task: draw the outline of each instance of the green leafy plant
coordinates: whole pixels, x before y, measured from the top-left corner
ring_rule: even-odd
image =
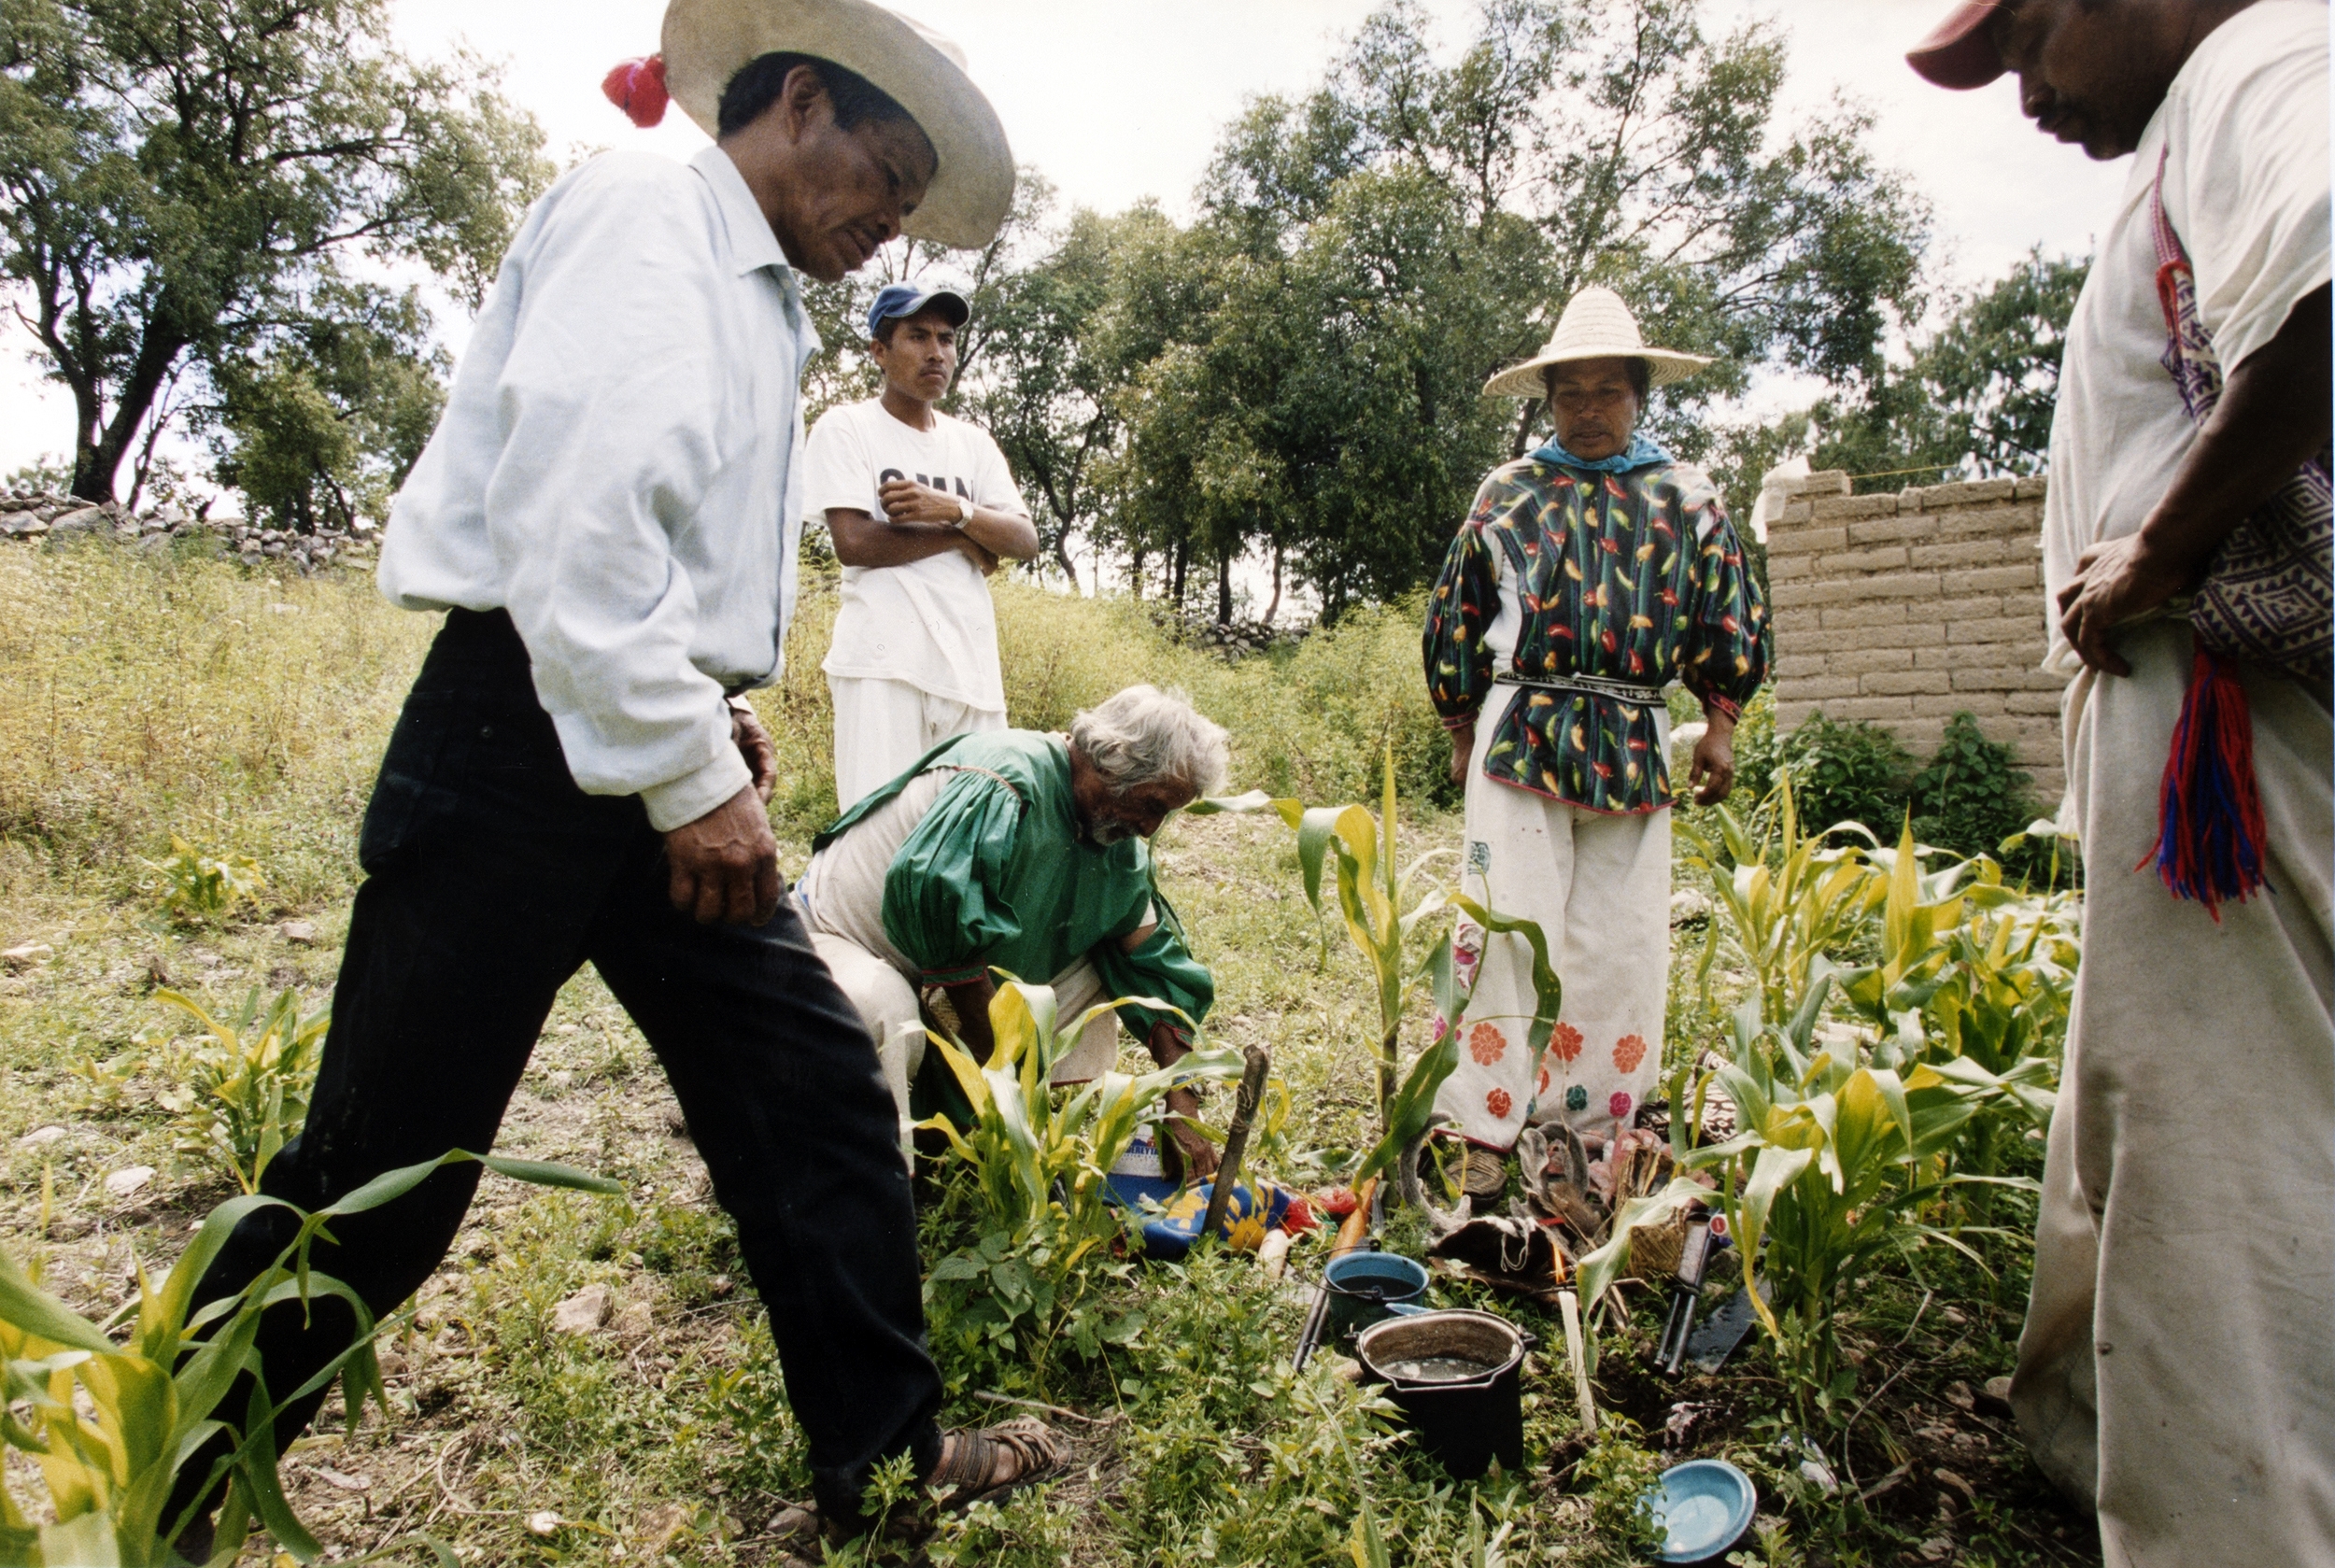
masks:
[[[1833,721],[1818,712],[1791,730],[1777,745],[1782,775],[1790,780],[1806,821],[1830,823],[1857,822],[1882,830],[1904,815],[1909,784],[1917,770],[1917,760],[1891,732],[1864,721]]]
[[[173,833],[171,840],[172,855],[163,861],[146,863],[164,878],[162,901],[165,917],[177,924],[193,927],[224,919],[245,903],[255,902],[268,883],[256,859],[245,855],[211,855]]]
[[[318,1559],[323,1549],[292,1512],[282,1491],[274,1431],[276,1416],[294,1400],[340,1378],[352,1434],[369,1399],[389,1409],[372,1344],[382,1328],[352,1289],[308,1265],[312,1240],[335,1219],[373,1209],[403,1194],[445,1165],[471,1161],[526,1182],[620,1194],[618,1184],[560,1165],[456,1152],[388,1173],[313,1214],[264,1196],[240,1195],[213,1209],[180,1259],[158,1284],[138,1268],[136,1303],[121,1310],[127,1339],[115,1339],[116,1321],[92,1322],[39,1286],[39,1270],[0,1251],[0,1358],[4,1358],[7,1405],[0,1420],[0,1442],[31,1458],[38,1490],[30,1509],[8,1489],[0,1489],[0,1562],[30,1568],[156,1568],[177,1560],[171,1547],[189,1520],[163,1517],[180,1471],[214,1436],[228,1435],[234,1445],[212,1468],[210,1483],[226,1483],[208,1565],[222,1568],[235,1561],[254,1522],[266,1528],[282,1552],[303,1564]],[[276,1401],[265,1384],[254,1348],[262,1310],[278,1303],[343,1300],[357,1322],[350,1344],[301,1388]],[[193,1290],[244,1217],[273,1207],[298,1220],[297,1233],[262,1272],[236,1294],[196,1311]],[[252,1374],[250,1399],[241,1412],[221,1409],[238,1376]]]
[[[324,1010],[302,1017],[298,994],[288,987],[262,1010],[261,991],[253,986],[234,1014],[222,1022],[188,996],[172,990],[158,991],[156,998],[187,1013],[205,1031],[203,1038],[170,1052],[166,1070],[177,1085],[159,1096],[160,1103],[178,1118],[182,1133],[177,1146],[181,1153],[218,1161],[247,1193],[255,1193],[269,1163],[302,1126],[330,1017]]]
[[[1985,737],[1971,713],[1959,713],[1948,719],[1939,748],[1909,783],[1910,804],[1917,828],[1924,841],[1965,855],[1991,851],[2038,815],[2029,775],[2016,768],[2010,748]]]

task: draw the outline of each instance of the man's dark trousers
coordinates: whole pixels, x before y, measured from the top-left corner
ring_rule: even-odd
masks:
[[[873,1463],[908,1449],[923,1474],[938,1459],[940,1381],[925,1347],[914,1212],[898,1142],[898,1114],[864,1024],[815,954],[789,899],[767,926],[700,925],[670,907],[662,842],[637,798],[587,797],[571,780],[552,721],[536,701],[526,651],[505,614],[454,611],[436,640],[395,728],[361,832],[363,870],[333,1005],[332,1025],[305,1126],[266,1172],[267,1193],[312,1209],[389,1170],[459,1149],[486,1152],[560,986],[589,961],[659,1056],[768,1310],[793,1411],[805,1432],[822,1511],[847,1520]],[[340,1246],[318,1243],[314,1265],[348,1282],[378,1315],[396,1307],[429,1278],[453,1242],[481,1170],[468,1164],[442,1169],[409,1195],[375,1212],[333,1222]],[[293,1304],[274,1310],[260,1340],[269,1386],[280,1399],[347,1345],[354,1320],[328,1297],[304,1333]],[[290,1238],[281,1210],[248,1218],[201,1285],[205,1300],[240,1289]],[[279,1446],[314,1417],[320,1392],[279,1420]]]

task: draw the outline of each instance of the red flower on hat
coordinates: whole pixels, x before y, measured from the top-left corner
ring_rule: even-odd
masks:
[[[1511,1096],[1506,1089],[1495,1087],[1488,1093],[1485,1103],[1488,1111],[1496,1120],[1505,1120],[1510,1113],[1513,1104]]]
[[[1503,1035],[1493,1024],[1478,1023],[1468,1036],[1468,1047],[1471,1057],[1479,1065],[1489,1066],[1500,1060],[1505,1054],[1507,1043]]]
[[[606,75],[601,85],[604,95],[640,128],[651,128],[661,122],[670,101],[664,59],[661,54],[620,63]]]
[[[1621,1037],[1613,1047],[1612,1059],[1616,1069],[1625,1074],[1634,1070],[1644,1059],[1648,1048],[1646,1040],[1639,1035],[1632,1034]]]
[[[1568,1024],[1560,1023],[1555,1025],[1549,1050],[1562,1063],[1569,1065],[1578,1057],[1584,1042],[1580,1031]]]
[[[1627,1092],[1616,1092],[1609,1099],[1608,1113],[1617,1120],[1626,1118],[1630,1113],[1634,1102]]]

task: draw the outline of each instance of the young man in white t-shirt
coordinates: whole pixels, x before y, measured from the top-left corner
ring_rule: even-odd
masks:
[[[937,410],[957,367],[955,335],[970,313],[965,298],[953,291],[897,283],[881,290],[869,314],[869,352],[884,377],[880,398],[828,411],[809,434],[807,518],[826,521],[843,572],[831,649],[823,666],[833,697],[838,810],[897,777],[932,747],[956,735],[1007,727],[994,614],[986,580],[1001,559],[1034,558],[1040,542],[1000,450],[986,432]]]

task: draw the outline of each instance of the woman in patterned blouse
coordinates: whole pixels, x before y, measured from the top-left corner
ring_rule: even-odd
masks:
[[[1529,949],[1521,939],[1463,929],[1462,947],[1480,967],[1463,1032],[1465,1051],[1437,1101],[1470,1142],[1469,1187],[1496,1192],[1504,1153],[1530,1117],[1564,1115],[1580,1131],[1626,1127],[1660,1070],[1668,963],[1669,819],[1668,720],[1662,687],[1676,678],[1699,699],[1707,723],[1690,769],[1699,804],[1723,800],[1734,784],[1734,723],[1765,675],[1764,606],[1712,484],[1635,430],[1651,387],[1694,373],[1707,359],[1645,346],[1627,306],[1612,291],[1592,287],[1575,296],[1541,355],[1492,379],[1486,395],[1547,396],[1556,431],[1546,445],[1490,474],[1452,544],[1430,604],[1422,646],[1430,694],[1453,740],[1453,776],[1465,784],[1465,891],[1491,909],[1539,924],[1564,987],[1564,1010],[1543,1059],[1534,1063],[1524,1038],[1535,1010]]]

